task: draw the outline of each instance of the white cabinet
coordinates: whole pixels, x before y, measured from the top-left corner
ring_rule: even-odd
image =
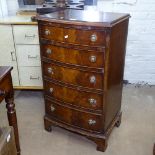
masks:
[[[36,25],[13,25],[13,31],[15,43],[16,50],[17,56],[18,69],[19,73],[20,86],[23,87],[31,88],[42,87],[43,83],[42,85],[41,65],[40,58],[40,50],[38,32],[38,26]]]
[[[43,87],[42,80],[41,68],[40,55],[39,39],[38,34],[38,26],[36,25],[0,25],[0,66],[13,66],[12,76],[13,80],[13,84],[15,88],[24,89],[39,89]]]
[[[19,81],[17,65],[16,56],[16,50],[15,50],[13,37],[12,30],[12,26],[10,25],[0,25],[0,66],[13,66],[12,77],[13,81],[13,85],[15,86],[19,86]]]

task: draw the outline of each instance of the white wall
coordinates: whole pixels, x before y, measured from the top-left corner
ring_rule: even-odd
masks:
[[[131,17],[130,20],[128,37],[127,48],[126,60],[125,71],[125,75],[124,79],[127,80],[132,83],[146,83],[155,85],[155,0],[110,0],[102,1],[104,0],[99,0],[97,6],[99,10],[109,12],[122,12],[130,13]]]

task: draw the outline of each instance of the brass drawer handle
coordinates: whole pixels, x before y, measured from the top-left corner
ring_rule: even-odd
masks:
[[[98,35],[95,34],[91,35],[91,40],[92,42],[96,42],[97,38],[97,36]]]
[[[91,98],[90,97],[89,102],[91,105],[96,105],[97,101],[95,99]]]
[[[52,50],[48,48],[46,51],[47,54],[51,54],[52,52]]]
[[[34,56],[28,55],[28,59],[37,59],[38,57],[38,55]]]
[[[96,120],[89,119],[88,122],[89,125],[95,125],[96,124]]]
[[[55,111],[55,107],[52,105],[51,104],[50,108],[53,113]]]
[[[46,34],[44,35],[48,35],[46,36],[50,35],[50,32],[47,28],[44,33]]]
[[[30,76],[30,80],[40,80],[40,77],[39,76],[37,77]]]
[[[25,38],[35,38],[35,34],[31,35],[29,35],[25,34]]]
[[[96,77],[94,75],[90,77],[90,83],[96,83]]]
[[[51,93],[53,93],[54,89],[52,88],[50,88],[49,91]]]
[[[89,61],[93,63],[96,62],[96,56],[90,56],[89,60],[91,60]]]
[[[5,91],[1,90],[0,91],[0,96],[3,96],[7,93]]]
[[[47,70],[49,74],[54,74],[53,70],[50,66]]]

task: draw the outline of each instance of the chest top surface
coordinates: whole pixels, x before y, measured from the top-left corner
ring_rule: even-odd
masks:
[[[92,10],[71,10],[67,9],[67,10],[60,11],[53,13],[43,15],[39,15],[38,18],[39,21],[49,21],[59,23],[74,24],[81,25],[79,24],[85,25],[89,25],[87,24],[94,26],[103,26],[110,27],[121,21],[126,19],[130,17],[130,15],[129,14],[121,13],[103,12],[96,11]]]

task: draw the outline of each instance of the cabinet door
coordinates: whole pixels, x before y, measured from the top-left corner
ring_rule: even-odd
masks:
[[[14,46],[14,42],[12,32],[12,26],[10,25],[0,25],[0,66],[13,66],[12,77],[13,81],[13,85],[15,86],[19,86],[18,70],[17,69],[16,55]]]

